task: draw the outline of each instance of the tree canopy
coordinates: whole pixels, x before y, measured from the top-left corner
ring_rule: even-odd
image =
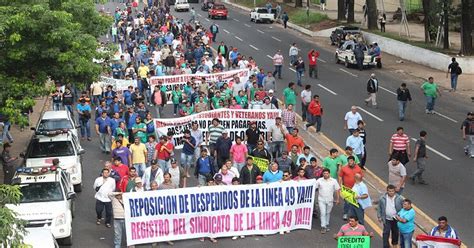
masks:
[[[93,63],[93,58],[100,58],[101,54],[97,53],[98,43],[98,37],[106,33],[112,21],[109,17],[100,14],[95,8],[93,0],[21,0],[19,1],[0,1],[0,63],[0,112],[10,117],[13,122],[21,122],[26,120],[21,116],[21,111],[34,105],[34,97],[46,94],[48,90],[45,83],[48,78],[58,82],[67,83],[78,85],[91,82],[98,77],[102,69],[101,65]]]

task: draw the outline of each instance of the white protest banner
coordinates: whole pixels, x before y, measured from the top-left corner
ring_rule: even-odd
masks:
[[[181,150],[182,146],[181,138],[184,134],[183,132],[188,129],[191,130],[192,122],[196,121],[198,123],[199,129],[203,133],[203,137],[206,137],[208,131],[208,127],[212,124],[212,119],[217,118],[221,121],[221,125],[227,130],[230,138],[233,142],[237,136],[245,137],[245,132],[249,127],[250,122],[256,121],[258,129],[262,132],[266,140],[267,132],[270,126],[275,125],[275,117],[281,117],[281,111],[278,109],[254,110],[244,109],[231,109],[223,108],[199,113],[184,117],[167,119],[154,119],[155,127],[158,136],[165,135],[171,130],[174,134],[173,138],[177,148]]]
[[[129,86],[133,86],[133,88],[137,87],[137,81],[135,80],[128,80],[116,79],[108,77],[101,77],[100,80],[102,83],[102,87],[107,87],[108,85],[112,85],[114,91],[115,91],[121,94],[123,91],[127,90]]]
[[[177,87],[183,90],[186,83],[194,77],[195,81],[198,85],[202,83],[202,79],[204,78],[206,82],[204,83],[208,83],[212,81],[216,81],[220,78],[225,82],[229,84],[230,88],[233,84],[234,78],[235,76],[239,77],[241,83],[246,83],[250,76],[250,71],[247,69],[237,69],[223,72],[208,74],[188,74],[165,76],[157,76],[151,77],[149,81],[151,88],[158,84],[160,80],[166,88],[166,92],[168,103],[172,103],[171,100],[171,92]]]
[[[257,235],[270,234],[297,229],[311,230],[315,185],[315,179],[297,181],[277,182],[268,184],[240,185],[229,185],[185,188],[155,191],[123,193],[123,200],[125,211],[125,221],[127,242],[128,246],[132,245],[175,240],[192,239],[203,237],[223,237],[245,235]]]

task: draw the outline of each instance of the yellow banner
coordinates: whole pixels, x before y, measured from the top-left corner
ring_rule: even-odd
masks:
[[[353,205],[357,207],[359,207],[359,205],[356,198],[357,195],[355,191],[354,191],[350,188],[347,187],[343,185],[341,185],[341,197],[348,202]]]
[[[248,156],[252,158],[255,165],[259,168],[261,172],[264,172],[268,170],[269,162],[269,160],[257,157],[252,156]]]

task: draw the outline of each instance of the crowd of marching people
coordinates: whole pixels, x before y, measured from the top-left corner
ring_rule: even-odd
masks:
[[[344,219],[349,223],[340,229],[336,236],[359,235],[371,235],[364,228],[364,210],[373,204],[363,179],[367,152],[366,147],[365,123],[354,105],[345,117],[345,127],[349,132],[345,151],[340,154],[336,148],[331,149],[328,156],[318,161],[299,133],[297,115],[294,109],[297,103],[301,103],[303,127],[306,131],[313,125],[317,133],[321,133],[323,108],[318,95],[311,93],[311,85],[302,85],[300,73],[304,71],[304,64],[296,44],[291,45],[289,57],[297,72],[296,83],[290,82],[285,89],[277,89],[275,75],[281,80],[281,67],[284,62],[284,57],[279,50],[273,57],[274,71],[264,71],[252,57],[247,57],[239,52],[238,48],[220,42],[215,51],[211,46],[219,33],[217,24],[213,24],[207,28],[195,21],[189,22],[171,15],[167,4],[145,6],[143,10],[127,3],[125,8],[117,7],[113,15],[115,21],[111,29],[111,39],[119,48],[120,53],[117,59],[110,62],[110,77],[127,80],[136,80],[137,87],[130,86],[122,92],[115,92],[113,86],[97,82],[92,83],[88,92],[81,92],[74,112],[70,89],[53,93],[53,102],[56,110],[63,105],[79,118],[82,140],[91,140],[91,119],[95,120],[92,126],[100,141],[100,149],[109,157],[94,184],[96,203],[97,225],[113,226],[115,231],[114,247],[120,247],[124,229],[124,216],[122,193],[173,189],[195,186],[189,179],[195,176],[199,186],[254,184],[294,180],[316,179],[317,194],[313,216],[320,218],[321,234],[329,232],[331,212],[334,204],[343,203]],[[392,245],[397,244],[399,235],[401,247],[410,247],[414,228],[414,211],[409,200],[400,198],[407,178],[422,184],[423,160],[426,156],[425,140],[426,132],[421,132],[415,151],[415,161],[420,161],[419,170],[409,178],[404,167],[411,155],[408,137],[400,127],[390,140],[389,183],[386,194],[379,199],[378,216],[384,227],[384,247],[389,247],[388,238],[392,231]],[[267,134],[260,130],[256,122],[250,122],[244,136],[231,140],[228,129],[223,126],[218,118],[213,119],[204,136],[196,121],[191,129],[184,131],[181,150],[177,150],[173,132],[157,133],[153,121],[154,117],[161,118],[181,117],[219,108],[240,109],[282,109],[281,116],[275,119],[275,125],[268,127]],[[182,89],[178,87],[171,89],[171,95],[166,94],[169,89],[159,80],[153,84],[150,77],[176,75],[180,74],[195,74]],[[206,80],[203,75],[231,70],[232,69],[249,69],[250,75],[248,82],[241,82],[237,74],[230,81],[219,78],[214,81]],[[354,190],[357,205],[341,199],[340,192],[342,187]],[[317,51],[311,50],[308,54],[310,73],[317,77]],[[268,161],[268,170],[264,171],[255,163],[255,159]],[[164,109],[171,101],[173,116],[166,116]],[[275,94],[277,90],[281,90],[284,100],[280,103]],[[211,242],[218,242],[214,237],[209,237]],[[297,94],[297,86],[304,88]],[[102,217],[105,209],[105,222]]]

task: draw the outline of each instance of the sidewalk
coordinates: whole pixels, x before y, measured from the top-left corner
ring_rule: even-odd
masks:
[[[22,132],[19,127],[12,124],[10,133],[12,134],[15,143],[12,143],[11,154],[14,157],[19,157],[20,153],[24,152],[33,134],[33,132],[29,127],[25,127],[25,128]],[[30,114],[30,127],[34,127],[38,123],[39,119],[44,111],[48,109],[50,105],[49,97],[45,96],[44,97],[35,99],[36,103],[33,109],[33,113]],[[4,174],[2,169],[0,172],[0,182],[3,183]],[[16,165],[19,166],[23,158],[19,158]]]

